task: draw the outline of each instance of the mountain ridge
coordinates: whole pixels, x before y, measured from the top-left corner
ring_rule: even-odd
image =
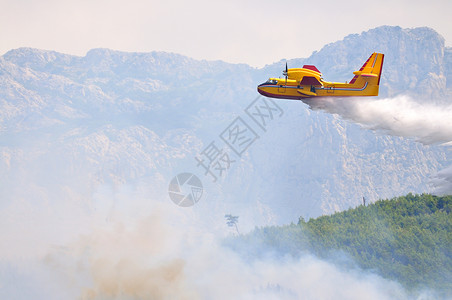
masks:
[[[101,184],[123,184],[149,177],[154,178],[148,183],[159,191],[159,198],[169,201],[166,192],[171,177],[182,171],[196,173],[215,197],[197,204],[203,212],[210,211],[225,215],[223,210],[236,211],[249,216],[249,225],[292,220],[302,214],[312,216],[347,208],[360,202],[364,194],[370,201],[409,192],[429,192],[429,179],[450,161],[450,154],[441,146],[423,146],[409,139],[376,134],[333,115],[312,111],[300,102],[276,102],[284,112],[283,117],[274,121],[268,130],[258,132],[259,139],[244,156],[234,158],[239,164],[222,177],[221,186],[212,183],[193,159],[212,141],[220,142],[218,136],[257,96],[255,85],[281,73],[284,64],[277,63],[258,69],[242,64],[230,64],[220,61],[199,61],[181,55],[158,52],[132,53],[96,48],[81,57],[21,47],[0,57],[0,154],[0,165],[11,165],[0,173],[2,179],[19,178],[13,185],[27,186],[21,175],[30,171],[24,178],[32,182],[40,182],[47,177],[46,164],[55,166],[55,174],[61,174],[67,186],[74,177],[86,184],[86,178],[94,178],[85,194],[90,196]],[[361,34],[348,36],[344,40],[329,44],[306,59],[289,60],[289,66],[295,67],[308,60],[332,79],[348,79],[368,57],[376,42],[372,39],[376,34],[387,40],[387,50],[382,82],[382,96],[410,93],[422,100],[447,95],[447,68],[442,66],[441,53],[446,53],[446,63],[450,64],[449,48],[444,48],[444,39],[426,29],[407,31],[398,27],[385,27]],[[398,39],[408,45],[416,45],[415,62],[411,67],[396,59],[401,52]],[[439,92],[424,94],[410,87],[412,82]],[[3,195],[12,202],[17,195],[3,184]],[[419,42],[425,33],[434,41],[429,48]],[[261,207],[263,212],[249,212],[249,206]],[[133,132],[137,138],[125,139],[126,132]],[[358,49],[354,45],[360,41],[364,46]],[[66,160],[72,167],[64,167]],[[11,167],[13,160],[18,168]],[[28,170],[30,164],[37,168]]]

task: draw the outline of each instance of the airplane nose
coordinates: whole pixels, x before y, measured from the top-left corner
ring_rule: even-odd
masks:
[[[257,90],[262,96],[263,94],[261,88],[261,86],[264,84],[260,84],[259,86],[258,84]]]
[[[258,93],[264,96],[266,96],[266,93],[263,91],[261,87],[263,84],[260,84],[257,88]]]

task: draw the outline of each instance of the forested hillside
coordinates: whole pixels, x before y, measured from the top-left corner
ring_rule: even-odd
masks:
[[[269,255],[261,249],[271,249],[271,253],[281,256],[289,254],[296,256],[309,252],[321,257],[335,261],[339,264],[345,264],[349,267],[356,263],[359,267],[376,273],[384,277],[398,281],[411,290],[433,288],[442,294],[452,294],[452,196],[439,197],[427,194],[419,195],[409,195],[388,200],[380,200],[367,206],[361,206],[327,216],[323,216],[306,221],[301,217],[298,223],[285,226],[257,228],[250,234],[228,241],[239,251],[247,249],[247,255]],[[249,245],[255,245],[254,251],[249,251]]]

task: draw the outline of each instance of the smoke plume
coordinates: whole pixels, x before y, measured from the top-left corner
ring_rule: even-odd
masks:
[[[358,268],[346,269],[307,254],[297,257],[274,255],[270,253],[251,260],[221,243],[230,232],[222,214],[214,218],[219,223],[214,223],[196,206],[191,209],[181,208],[175,205],[166,197],[151,199],[147,190],[129,188],[116,191],[101,188],[92,199],[79,199],[76,203],[69,203],[67,199],[38,210],[33,209],[19,201],[23,208],[20,214],[12,214],[17,208],[0,212],[0,235],[8,246],[0,250],[0,298],[7,299],[202,299],[395,299],[413,299],[399,284]],[[261,243],[242,245],[245,253],[252,253]],[[90,201],[89,209],[77,210],[75,204]],[[264,255],[268,249],[259,249]]]
[[[71,281],[77,284],[81,299],[334,299],[407,299],[407,294],[399,284],[359,270],[348,271],[309,255],[298,258],[288,257],[281,259],[269,257],[248,261],[232,250],[221,245],[220,239],[204,228],[199,228],[192,224],[176,221],[169,211],[170,207],[161,206],[150,216],[138,221],[127,221],[119,219],[95,230],[92,234],[84,236],[62,250],[53,251],[46,258],[47,264],[56,270],[65,270],[63,275],[78,274]]]
[[[452,165],[437,173],[432,180],[432,184],[435,188],[435,193],[441,195],[451,195],[452,193]]]

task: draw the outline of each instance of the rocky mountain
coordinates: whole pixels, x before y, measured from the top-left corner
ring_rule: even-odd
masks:
[[[279,76],[284,65],[283,61],[258,69],[242,64],[230,64],[219,61],[199,61],[173,53],[127,53],[104,49],[93,49],[83,57],[21,47],[0,56],[0,207],[7,207],[18,201],[51,203],[78,198],[89,210],[95,203],[93,196],[106,188],[116,191],[127,185],[146,192],[151,201],[170,201],[167,193],[169,181],[180,172],[195,173],[204,185],[204,197],[192,208],[197,215],[220,220],[226,212],[240,215],[244,228],[262,224],[295,222],[300,215],[310,217],[358,205],[364,195],[369,201],[409,193],[431,192],[430,178],[451,162],[451,155],[444,146],[427,146],[406,138],[394,137],[370,131],[337,116],[310,110],[307,105],[297,101],[266,102],[257,96],[256,85],[270,77]],[[344,81],[352,79],[352,71],[357,70],[373,51],[386,53],[381,90],[382,97],[408,94],[420,101],[444,103],[450,90],[452,53],[438,33],[428,28],[403,29],[399,27],[383,26],[363,33],[350,35],[343,40],[327,45],[309,57],[289,60],[289,67],[301,66],[305,62],[317,65],[327,80]],[[228,148],[225,136],[239,122],[249,127],[251,136],[249,147],[239,154]],[[203,168],[198,159],[214,147],[226,154],[228,167],[215,178]],[[273,105],[264,127],[250,112],[256,104]]]

